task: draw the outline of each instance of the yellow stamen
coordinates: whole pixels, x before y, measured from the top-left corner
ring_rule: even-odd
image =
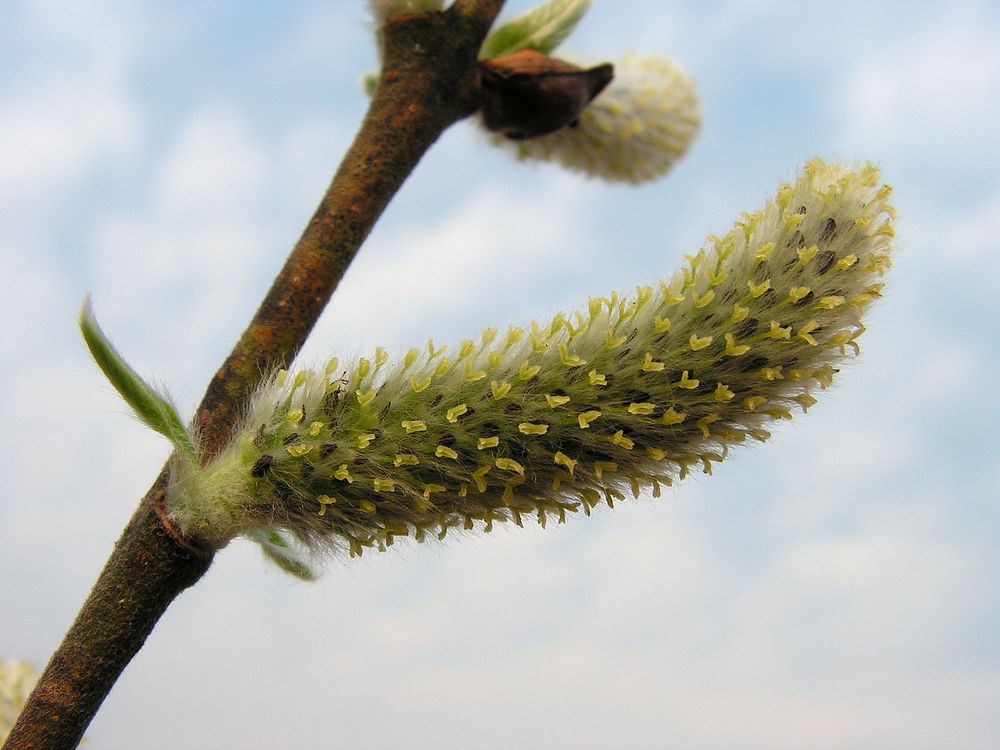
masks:
[[[755,255],[755,259],[760,262],[766,261],[775,248],[775,243],[771,242],[767,242],[759,248]]]
[[[787,327],[781,327],[777,321],[772,320],[770,323],[770,330],[768,334],[772,339],[779,340],[789,340],[791,336],[792,330],[791,326]]]
[[[682,423],[686,418],[686,413],[676,411],[674,407],[672,406],[666,410],[660,420],[661,423],[665,425],[674,425]]]
[[[512,459],[506,458],[496,458],[495,463],[498,469],[515,472],[523,476],[524,474],[524,466]]]
[[[803,410],[803,412],[807,412],[809,408],[817,402],[815,398],[809,394],[802,394],[793,398],[794,400],[799,403]]]
[[[741,356],[750,350],[750,345],[736,345],[735,340],[732,334],[726,333],[724,336],[726,343],[726,347],[724,353],[728,356]]]
[[[560,359],[563,364],[569,367],[578,367],[586,364],[586,360],[570,353],[566,344],[559,345]]]
[[[541,365],[531,365],[526,360],[520,367],[518,376],[520,380],[527,381],[535,377],[541,370]]]
[[[440,458],[445,457],[451,459],[458,459],[458,454],[455,450],[443,445],[437,445],[435,451],[436,457]]]
[[[697,379],[692,379],[688,377],[688,370],[684,370],[681,379],[678,383],[678,387],[685,389],[692,390],[698,388],[700,381]]]
[[[800,263],[804,266],[812,259],[815,257],[819,249],[817,245],[813,245],[805,248],[800,248],[796,250]]]
[[[830,310],[842,305],[846,301],[844,297],[839,295],[823,296],[816,304],[816,307],[821,309]]]
[[[469,408],[466,404],[462,403],[447,410],[446,415],[447,421],[451,423],[457,423],[459,418],[460,417],[468,412]]]
[[[567,468],[571,476],[573,475],[576,464],[577,466],[577,461],[573,459],[561,452],[556,452],[554,456],[554,464],[561,465]]]
[[[604,461],[596,461],[594,467],[594,471],[596,476],[599,480],[603,478],[603,473],[606,471],[612,473],[619,471],[617,463]]]
[[[811,334],[820,327],[819,323],[814,320],[810,320],[799,329],[797,337],[802,339],[812,346],[816,346],[818,342]]]
[[[521,433],[527,435],[543,435],[547,433],[549,426],[548,424],[540,423],[533,423],[523,422],[518,425],[518,428]]]
[[[712,302],[715,297],[715,290],[709,289],[703,296],[694,296],[693,299],[695,309],[700,309],[705,307]]]
[[[634,441],[628,437],[624,435],[623,431],[619,430],[612,436],[611,441],[614,445],[621,447],[627,450],[632,450],[634,447]]]
[[[612,331],[608,330],[605,335],[606,348],[611,349],[616,349],[623,345],[627,339],[627,336],[614,337]]]
[[[692,334],[689,340],[689,344],[692,351],[698,351],[703,349],[710,345],[713,339],[713,336],[698,337],[696,334]]]
[[[660,334],[668,332],[670,330],[672,323],[670,319],[664,319],[658,315],[654,317],[654,332]]]
[[[401,420],[401,425],[408,434],[425,431],[427,430],[426,424],[421,420]]]
[[[500,400],[511,391],[512,386],[508,381],[499,382],[494,379],[491,383],[491,389],[492,395],[495,400]]]
[[[650,352],[646,352],[643,365],[640,368],[645,372],[659,372],[665,369],[664,363],[658,361],[654,361]]]
[[[545,398],[550,408],[554,409],[569,402],[571,398],[565,396],[546,394]]]
[[[480,493],[484,492],[486,488],[486,484],[484,478],[487,473],[493,468],[492,465],[486,465],[481,467],[472,473],[472,477],[477,489]]]
[[[710,438],[710,433],[707,426],[719,420],[720,416],[716,414],[710,414],[697,421],[696,424],[702,432],[705,438]]]
[[[718,402],[725,402],[733,399],[735,395],[733,391],[726,385],[720,382],[721,383],[717,383],[717,387],[713,394],[714,400]]]
[[[809,287],[803,286],[793,286],[789,291],[789,299],[792,303],[796,303],[810,294],[811,290]]]
[[[418,393],[427,390],[427,386],[431,385],[431,380],[429,376],[419,381],[411,375],[410,378],[410,388],[412,388],[414,393]]]
[[[638,403],[632,402],[627,409],[630,414],[646,416],[651,415],[656,408],[655,404],[646,402]]]

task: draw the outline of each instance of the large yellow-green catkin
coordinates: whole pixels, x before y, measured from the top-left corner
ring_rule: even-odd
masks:
[[[495,144],[513,150],[519,159],[557,162],[568,169],[610,181],[639,183],[663,177],[687,151],[699,131],[701,123],[701,106],[694,83],[677,64],[661,58],[629,55],[615,65],[614,80],[581,114],[578,124],[539,138],[514,141],[498,137],[493,139]]]
[[[848,169],[813,160],[760,211],[742,215],[731,233],[710,239],[671,280],[637,288],[634,294],[591,299],[586,309],[523,328],[492,329],[450,348],[429,342],[392,363],[384,350],[344,366],[333,360],[323,369],[275,373],[254,397],[234,444],[201,472],[179,465],[168,499],[173,517],[185,528],[220,543],[248,529],[284,528],[303,541],[342,540],[353,553],[390,544],[398,536],[444,536],[450,528],[490,530],[495,523],[559,520],[649,489],[653,495],[694,469],[708,471],[736,444],[768,439],[767,425],[810,407],[816,390],[829,386],[841,361],[858,351],[862,312],[881,292],[880,278],[889,264],[893,212],[875,166]]]

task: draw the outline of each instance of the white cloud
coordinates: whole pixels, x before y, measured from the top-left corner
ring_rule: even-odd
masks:
[[[981,595],[967,585],[980,572],[974,555],[933,537],[936,529],[913,524],[861,533],[783,541],[763,555],[733,559],[707,519],[702,501],[640,504],[557,529],[515,531],[434,550],[433,546],[333,566],[322,583],[309,588],[261,574],[259,557],[242,548],[227,551],[190,606],[177,610],[126,677],[103,714],[103,726],[126,722],[125,739],[143,731],[135,719],[148,691],[198,673],[183,695],[173,694],[163,710],[198,720],[165,723],[162,746],[191,742],[193,727],[207,721],[232,745],[267,748],[288,738],[315,747],[335,736],[353,747],[383,747],[402,742],[414,747],[658,747],[665,733],[679,746],[775,748],[929,746],[947,743],[963,716],[965,747],[987,747],[988,700],[1000,690],[996,681],[935,666],[946,661],[956,630]],[[250,717],[273,711],[280,704],[281,722],[259,724]],[[193,643],[205,650],[193,661]],[[517,722],[501,720],[515,710]]]
[[[276,179],[280,181],[280,198],[282,205],[304,220],[325,190],[338,164],[338,159],[350,146],[352,132],[342,121],[332,116],[317,116],[298,120],[291,124],[280,147]]]
[[[110,74],[120,71],[131,62],[139,51],[139,38],[142,30],[152,24],[152,17],[157,11],[132,0],[27,0],[21,4],[25,11],[22,21],[39,45],[38,50],[58,51],[53,57],[71,60],[75,68],[102,72]],[[40,63],[44,60],[40,53]]]
[[[134,3],[126,1],[100,2],[67,2],[63,0],[33,0],[22,4],[21,31],[31,39],[32,58],[17,60],[9,69],[17,83],[0,104],[0,200],[21,209],[38,209],[38,204],[51,205],[62,190],[76,185],[97,165],[119,163],[133,154],[144,133],[134,104],[127,92],[126,72],[135,55],[139,29],[144,20]]]
[[[0,201],[27,207],[42,199],[50,202],[61,191],[76,184],[91,168],[105,160],[118,160],[128,155],[136,145],[140,132],[133,106],[116,86],[82,75],[44,84],[34,90],[20,92],[0,105]]]
[[[388,344],[397,350],[419,344],[432,337],[440,343],[461,336],[476,336],[485,325],[525,324],[511,313],[524,308],[553,312],[562,281],[573,278],[573,264],[585,261],[589,246],[583,226],[558,207],[574,193],[572,181],[550,180],[524,196],[497,187],[483,186],[464,199],[437,226],[404,227],[388,234],[374,233],[347,273],[306,347],[305,357],[327,358],[336,346]]]
[[[268,259],[271,214],[264,210],[265,185],[274,169],[242,118],[236,112],[215,109],[194,113],[182,126],[158,166],[151,197],[140,210],[106,215],[95,221],[93,267],[95,305],[103,323],[132,361],[146,363],[141,369],[157,373],[180,391],[179,396],[192,395],[183,385],[196,389],[223,353],[217,350],[221,337],[235,337],[244,323],[258,270]]]
[[[233,212],[249,214],[269,177],[266,159],[244,120],[234,112],[216,109],[197,113],[189,119],[164,161],[159,180],[157,199],[161,210],[168,212],[177,220],[196,217],[228,215]]]
[[[852,152],[880,154],[883,159],[911,158],[923,162],[952,164],[958,158],[971,163],[997,157],[996,123],[1000,121],[1000,47],[995,43],[1000,30],[994,20],[965,4],[952,4],[940,7],[916,29],[884,37],[884,44],[857,58],[834,95],[831,108],[841,122],[844,144]]]
[[[919,255],[917,261],[925,266],[928,272],[940,278],[950,278],[962,284],[961,290],[953,290],[958,294],[964,294],[969,302],[984,294],[983,301],[991,300],[992,294],[1000,281],[1000,184],[995,175],[990,185],[981,193],[972,192],[950,211],[934,210],[928,206],[909,211],[904,217],[905,227],[904,241],[910,246],[906,250]]]
[[[52,262],[47,253],[20,252],[12,255],[0,252],[0,298],[3,302],[3,345],[0,349],[0,423],[6,426],[0,435],[0,448],[5,474],[3,499],[0,503],[0,569],[5,570],[3,599],[6,616],[0,619],[0,649],[43,663],[91,585],[110,546],[167,452],[164,442],[133,422],[90,362],[75,331],[74,316],[78,301],[68,269]]]
[[[994,270],[1000,270],[1000,193],[1000,185],[994,192],[982,197],[978,204],[970,207],[964,214],[955,217],[952,225],[944,228],[941,232],[941,240],[947,238],[950,251],[949,258],[954,258],[960,262],[966,262],[975,268],[982,268],[986,262],[995,266]]]

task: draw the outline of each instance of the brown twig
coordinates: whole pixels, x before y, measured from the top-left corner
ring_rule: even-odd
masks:
[[[242,405],[267,371],[288,363],[304,342],[348,266],[382,211],[430,146],[449,125],[475,112],[479,99],[475,71],[478,51],[504,0],[458,0],[447,12],[393,18],[382,31],[383,72],[362,126],[315,213],[239,342],[211,381],[196,416],[203,454],[210,458],[228,441]],[[167,475],[162,472],[126,527],[82,609],[47,666],[2,750],[59,750],[76,747],[103,700],[174,598],[201,578],[211,564],[214,551],[195,539],[177,540],[156,510]]]

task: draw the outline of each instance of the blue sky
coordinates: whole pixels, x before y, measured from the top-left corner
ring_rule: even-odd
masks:
[[[304,360],[470,335],[489,324],[522,322],[672,273],[682,255],[759,205],[811,155],[881,162],[899,209],[897,261],[863,338],[864,354],[814,408],[763,446],[737,452],[710,477],[692,477],[660,501],[646,498],[559,528],[532,528],[330,563],[318,584],[299,584],[268,568],[250,544],[232,543],[199,586],[179,598],[114,690],[89,732],[95,747],[602,748],[988,748],[1000,737],[1000,578],[996,369],[1000,296],[1000,9],[990,2],[598,2],[561,54],[582,61],[612,60],[629,51],[671,56],[697,80],[705,109],[705,128],[688,157],[663,181],[636,188],[587,181],[553,167],[517,164],[464,122],[445,134],[390,205],[304,350]],[[13,0],[0,8],[0,296],[6,341],[0,352],[0,444],[8,483],[0,499],[0,655],[45,662],[82,601],[123,525],[167,455],[166,444],[133,421],[89,361],[73,319],[87,290],[105,327],[136,367],[166,383],[188,415],[307,220],[365,108],[358,80],[376,61],[363,2],[311,3]],[[511,14],[532,5],[510,0]]]

